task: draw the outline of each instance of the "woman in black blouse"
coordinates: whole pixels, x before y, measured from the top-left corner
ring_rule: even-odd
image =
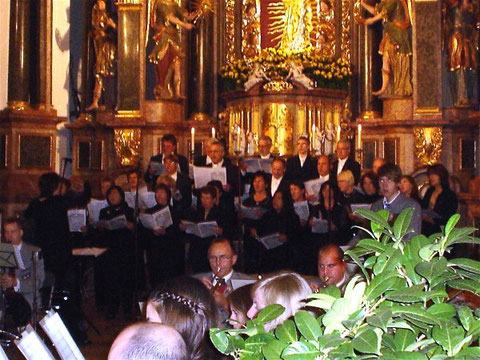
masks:
[[[285,244],[267,251],[262,245],[260,263],[260,272],[267,273],[282,269],[292,268],[294,267],[292,252],[298,241],[298,237],[301,229],[299,218],[295,213],[288,193],[284,191],[278,190],[275,194],[272,200],[272,207],[262,217],[258,227],[251,230],[251,235],[261,237],[276,233],[280,233],[280,241]]]
[[[143,233],[145,234],[146,246],[147,266],[152,289],[165,280],[184,274],[184,253],[185,249],[182,237],[178,227],[179,221],[176,210],[170,205],[171,195],[171,189],[166,185],[160,184],[156,186],[155,193],[156,205],[146,210],[145,213],[149,214],[153,214],[165,208],[169,209],[173,224],[165,228],[162,227],[156,230],[152,230],[144,228]]]
[[[364,201],[368,204],[372,204],[381,198],[379,194],[379,186],[378,177],[372,172],[368,172],[363,175],[360,180],[360,185],[364,193]]]
[[[133,209],[129,207],[125,200],[125,194],[121,187],[114,185],[107,190],[106,197],[109,206],[100,211],[99,221],[97,224],[97,228],[102,230],[102,245],[110,248],[106,254],[108,265],[105,270],[108,272],[107,295],[107,319],[115,318],[119,305],[122,304],[125,315],[130,314],[131,309],[135,277],[135,248],[132,233],[134,226],[134,216]],[[120,216],[124,216],[126,220],[125,227],[114,230],[107,230],[106,222]]]
[[[250,208],[258,208],[255,212],[256,219],[246,217],[242,211],[239,212],[239,217],[241,218],[244,230],[244,244],[245,264],[246,272],[251,273],[256,273],[260,271],[259,262],[260,253],[262,246],[251,234],[253,229],[257,229],[260,223],[260,218],[266,210],[270,208],[271,202],[271,198],[267,188],[268,181],[265,172],[258,172],[253,175],[251,182],[251,193],[249,197],[243,201],[242,206]]]
[[[444,226],[450,217],[456,213],[458,206],[458,200],[456,194],[450,189],[449,176],[448,170],[442,164],[435,164],[428,167],[427,172],[429,180],[430,186],[424,196],[421,204],[423,209],[429,210],[429,213],[422,213],[422,234],[427,236],[441,231],[440,226]]]

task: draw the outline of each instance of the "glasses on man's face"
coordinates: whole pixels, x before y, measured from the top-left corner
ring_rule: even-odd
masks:
[[[222,263],[227,261],[231,259],[232,257],[233,256],[228,256],[223,255],[219,256],[212,256],[208,257],[208,260],[213,263],[218,262],[216,261],[222,262]]]
[[[379,184],[386,184],[393,183],[393,180],[390,179],[385,177],[383,177],[379,179]]]

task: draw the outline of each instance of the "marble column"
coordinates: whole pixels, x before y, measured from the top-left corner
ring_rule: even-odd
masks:
[[[207,13],[197,21],[196,28],[192,30],[192,41],[193,43],[191,57],[192,57],[190,79],[191,79],[190,94],[191,103],[189,105],[191,117],[199,120],[207,118],[212,115],[212,108],[214,98],[212,90],[213,84],[213,57],[214,51],[213,46],[213,14]]]
[[[374,91],[372,77],[375,70],[373,66],[373,47],[373,29],[369,26],[361,25],[359,31],[359,70],[360,80],[359,78],[360,86],[360,96],[361,112],[360,117],[364,119],[374,118],[379,116],[379,114],[374,108],[373,102],[374,100],[372,93]]]
[[[39,109],[46,110],[50,110],[52,107],[52,15],[52,0],[45,0],[38,3],[38,46],[38,69],[35,75],[36,83],[35,91],[36,95],[36,104]]]
[[[10,11],[10,33],[9,56],[8,99],[8,107],[20,109],[29,105],[30,97],[29,77],[30,75],[30,16],[31,0],[11,0]]]
[[[122,113],[139,113],[140,109],[140,90],[141,86],[140,65],[141,44],[143,43],[141,34],[143,33],[141,15],[142,17],[142,3],[125,0],[117,3],[118,11],[118,27],[117,54],[118,58],[117,67],[117,112],[120,116]]]

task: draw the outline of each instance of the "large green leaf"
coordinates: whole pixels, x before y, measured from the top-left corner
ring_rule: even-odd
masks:
[[[354,214],[358,215],[365,218],[366,219],[383,227],[383,228],[390,229],[390,225],[389,225],[387,220],[385,219],[388,219],[388,211],[383,210],[379,210],[378,213],[368,209],[355,209]],[[375,231],[373,228],[371,230]],[[385,218],[385,214],[386,212],[386,216]]]
[[[453,229],[448,237],[446,242],[446,246],[451,246],[455,244],[464,243],[477,243],[475,239],[470,236],[472,234],[476,231],[476,228],[472,227],[464,227],[466,228]]]
[[[382,360],[424,360],[428,359],[424,355],[420,353],[401,351],[385,351],[382,356]]]
[[[472,311],[469,307],[465,306],[460,306],[457,310],[460,322],[466,331],[469,331],[473,322],[474,322],[474,318],[472,312]]]
[[[447,268],[447,259],[443,257],[438,258],[440,259],[435,259],[429,262],[425,261],[418,263],[415,268],[415,271],[426,279],[431,283],[432,279],[438,276],[444,272]]]
[[[289,360],[315,360],[320,353],[311,342],[294,342],[285,349],[282,354],[282,359]]]
[[[229,341],[229,337],[226,332],[226,331],[222,329],[213,328],[211,329],[210,330],[210,339],[212,343],[219,352],[226,355],[231,354],[232,350],[229,346],[230,342]]]
[[[336,348],[332,349],[329,353],[329,358],[332,359],[345,359],[356,358],[356,356],[354,352],[353,346],[351,342],[349,342],[339,346]]]
[[[293,321],[293,320],[288,319],[275,328],[275,334],[277,338],[281,341],[285,343],[290,343],[294,342],[298,340],[296,327],[294,322]]]
[[[416,342],[416,338],[414,332],[409,330],[403,329],[397,329],[394,336],[394,341],[396,348],[397,351],[403,351],[411,344]]]
[[[465,270],[469,271],[473,273],[480,274],[480,262],[478,261],[466,258],[456,258],[458,259],[453,259],[448,262],[448,265],[458,267]]]
[[[377,328],[368,327],[361,331],[353,338],[352,342],[354,349],[361,353],[366,354],[375,354],[380,355],[380,351],[381,339],[382,331]]]
[[[445,303],[439,303],[431,306],[427,309],[427,312],[432,315],[437,317],[438,319],[447,320],[452,318],[456,316],[456,313],[455,308],[453,305]]]
[[[266,307],[259,312],[256,318],[257,321],[263,324],[274,320],[280,316],[284,313],[285,309],[282,305],[276,304],[271,304]]]
[[[339,288],[337,286],[333,285],[329,285],[329,286],[320,290],[320,293],[323,294],[329,295],[337,299],[341,297],[341,292]]]
[[[441,325],[438,319],[424,310],[422,307],[418,306],[410,305],[412,306],[406,306],[394,304],[391,308],[392,312],[396,315],[402,315],[410,319],[423,323],[433,325]]]
[[[328,310],[329,309],[330,309],[333,303],[336,299],[336,298],[326,294],[320,293],[314,293],[316,294],[312,294],[307,298],[312,299],[314,299],[310,301],[306,304],[310,307],[315,307]]]
[[[345,250],[345,255],[350,256],[357,266],[359,266],[359,267],[363,273],[368,283],[370,279],[370,277],[363,264],[363,263],[354,251],[348,250],[346,252]]]
[[[394,271],[399,264],[401,260],[402,254],[399,249],[390,248],[378,256],[377,261],[373,269],[375,276],[385,271]]]
[[[424,290],[424,284],[419,284],[399,290],[386,292],[385,294],[385,298],[394,302],[409,303],[422,302],[424,294],[423,288]]]
[[[474,319],[470,326],[470,328],[468,331],[467,336],[471,336],[475,338],[479,336],[480,334],[480,320]]]
[[[273,341],[263,347],[262,351],[264,356],[266,360],[281,360],[281,355],[286,347],[287,347],[287,344],[279,340],[273,340]]]
[[[370,283],[367,287],[364,295],[367,301],[371,301],[381,295],[386,291],[390,289],[395,278],[397,278],[397,273],[393,272],[385,272],[378,275],[372,279]]]
[[[465,333],[462,327],[459,326],[455,327],[448,327],[442,328],[438,326],[434,326],[432,331],[432,335],[435,341],[446,351],[449,356],[455,355],[453,352],[455,345],[462,341],[464,338]]]
[[[406,234],[408,230],[413,216],[414,210],[414,209],[410,207],[403,210],[402,211],[398,216],[395,221],[393,228],[393,232],[394,234],[396,239],[399,240]]]
[[[413,237],[409,242],[405,244],[404,253],[407,257],[413,260],[420,260],[420,256],[419,253],[420,249],[424,247],[424,246],[431,245],[431,241],[426,237],[425,236],[420,234]]]
[[[445,226],[444,231],[445,236],[449,237],[448,236],[460,219],[460,215],[458,214],[454,214],[454,215],[450,217],[450,218]]]
[[[294,319],[298,329],[303,336],[308,340],[317,340],[322,334],[322,330],[319,323],[318,323],[313,315],[306,311],[300,310],[294,315]]]
[[[330,335],[325,335],[319,338],[318,341],[319,348],[322,350],[337,347],[349,340],[348,338],[344,338],[342,337],[338,334],[328,334]]]
[[[261,350],[265,345],[270,343],[274,341],[276,339],[275,338],[272,334],[268,333],[260,333],[262,334],[257,334],[252,336],[245,340],[245,348],[257,352],[261,352]]]
[[[393,313],[388,308],[387,310],[383,310],[379,311],[376,315],[369,317],[368,316],[366,320],[369,325],[382,329],[385,332],[387,332],[388,322],[392,319]]]
[[[464,290],[472,292],[476,294],[480,294],[480,284],[479,284],[475,281],[468,279],[457,279],[459,280],[455,280],[449,281],[448,280],[447,285],[455,289],[462,290]]]
[[[372,239],[362,239],[357,243],[357,247],[363,248],[372,252],[380,253],[386,250],[386,246],[380,242],[376,240]]]

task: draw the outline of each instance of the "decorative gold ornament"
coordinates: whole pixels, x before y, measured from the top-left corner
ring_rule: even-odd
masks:
[[[114,146],[118,163],[122,166],[131,166],[136,164],[138,160],[140,155],[141,139],[141,129],[114,129]]]
[[[225,5],[226,27],[226,61],[227,63],[231,62],[235,60],[235,0],[226,0]]]
[[[247,59],[252,58],[259,55],[261,51],[260,36],[260,3],[256,0],[244,0],[243,5],[243,9],[242,13],[244,14],[242,21],[242,51],[243,57]]]
[[[262,117],[262,134],[270,136],[273,143],[273,153],[281,155],[293,154],[293,141],[294,119],[286,104],[282,104],[272,103],[264,111]]]
[[[200,113],[194,113],[190,116],[189,120],[191,121],[198,122],[209,122],[213,119],[207,114],[203,113],[199,112]]]
[[[279,92],[293,89],[293,85],[291,83],[284,81],[273,80],[264,85],[263,84],[263,89],[268,92]]]
[[[350,4],[350,0],[342,0],[342,30],[341,37],[342,41],[341,48],[341,56],[343,60],[350,62],[351,58],[351,23]]]
[[[28,102],[22,101],[10,101],[9,103],[8,101],[8,106],[7,106],[9,110],[20,111],[24,111],[31,108],[30,104]]]
[[[442,146],[443,138],[443,131],[441,127],[424,127],[422,128],[414,128],[415,150],[415,155],[419,160],[422,165],[431,165],[437,163],[441,161]]]

